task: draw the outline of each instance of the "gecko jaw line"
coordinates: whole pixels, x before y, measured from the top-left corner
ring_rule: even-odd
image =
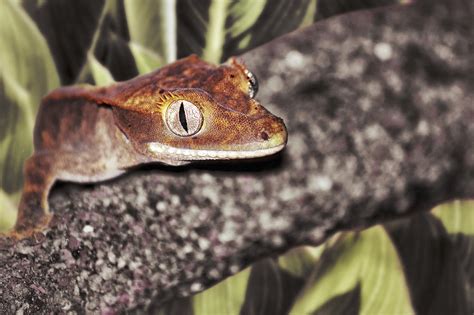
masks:
[[[283,149],[285,145],[284,144],[269,148],[245,151],[245,150],[237,151],[239,150],[207,150],[185,149],[171,147],[158,143],[154,142],[148,144],[148,149],[155,154],[163,154],[176,157],[185,160],[199,160],[222,159],[237,159],[256,158],[271,155]]]

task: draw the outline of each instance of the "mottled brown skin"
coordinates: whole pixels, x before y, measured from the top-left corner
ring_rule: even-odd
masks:
[[[40,106],[34,132],[34,154],[25,162],[24,173],[25,182],[16,225],[9,236],[24,237],[46,227],[52,215],[48,208],[48,193],[55,181],[93,182],[105,180],[117,176],[133,166],[151,162],[160,162],[172,165],[179,165],[195,160],[213,159],[209,157],[187,157],[173,154],[150,151],[149,143],[163,144],[175,149],[225,151],[247,151],[246,159],[262,149],[283,147],[287,139],[286,129],[281,119],[274,116],[249,96],[249,82],[245,67],[233,58],[226,64],[217,66],[206,63],[195,56],[190,56],[149,74],[107,87],[77,86],[60,88],[47,95]],[[170,103],[177,100],[187,100],[199,107],[204,120],[199,133],[189,137],[180,137],[170,131],[165,121],[164,113]]]

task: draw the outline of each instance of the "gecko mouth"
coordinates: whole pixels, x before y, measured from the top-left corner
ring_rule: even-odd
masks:
[[[283,144],[268,148],[252,150],[200,150],[192,149],[176,148],[157,143],[148,143],[148,149],[152,152],[159,155],[163,155],[184,160],[199,160],[222,159],[247,159],[263,157],[274,154],[282,150],[286,146]]]

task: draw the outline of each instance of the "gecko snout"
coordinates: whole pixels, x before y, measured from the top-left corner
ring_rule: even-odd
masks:
[[[269,123],[268,118],[266,120],[258,131],[257,137],[261,142],[265,144],[265,147],[274,147],[286,144],[287,138],[287,131],[282,119],[278,118],[279,117],[274,117]]]

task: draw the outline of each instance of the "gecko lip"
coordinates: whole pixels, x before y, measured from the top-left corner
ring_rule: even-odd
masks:
[[[263,149],[249,150],[201,150],[176,148],[157,143],[148,143],[148,149],[155,154],[163,154],[181,158],[184,160],[198,160],[221,159],[246,159],[262,157],[274,154],[282,150],[285,146],[285,144],[278,145],[273,147]]]

